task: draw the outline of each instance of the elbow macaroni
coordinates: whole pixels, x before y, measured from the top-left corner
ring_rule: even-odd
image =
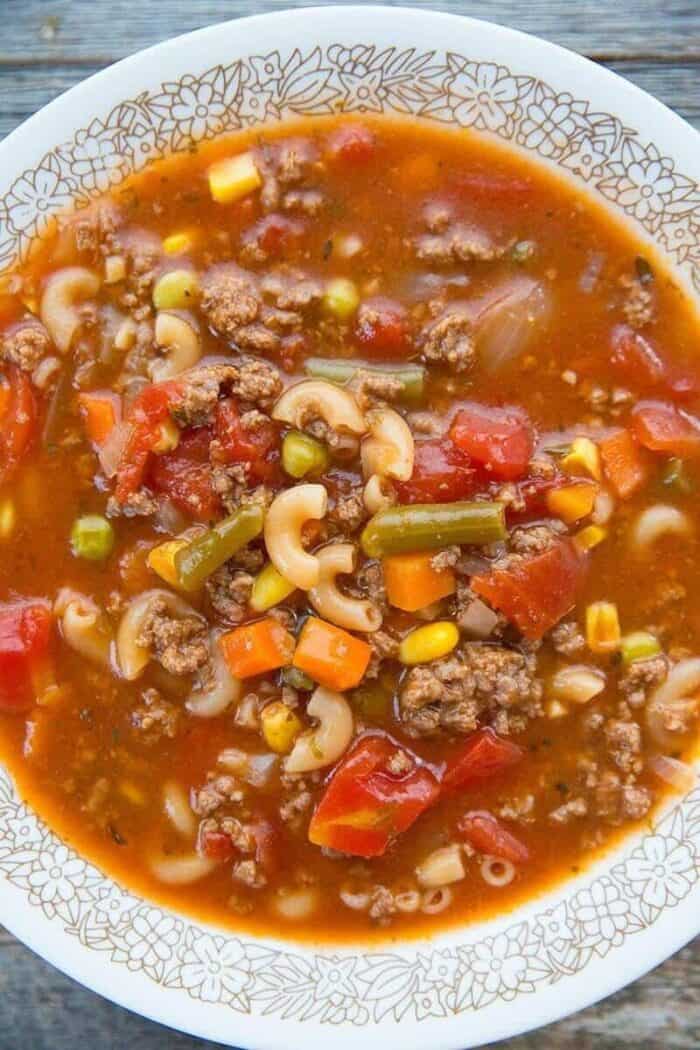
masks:
[[[207,718],[215,717],[221,714],[229,707],[240,699],[242,689],[240,681],[232,675],[223,656],[218,640],[222,632],[213,630],[209,636],[210,663],[211,677],[204,688],[193,690],[186,701],[185,706],[190,713],[198,717]]]
[[[117,631],[115,647],[115,660],[119,673],[128,681],[134,680],[142,674],[151,658],[150,648],[139,644],[138,640],[149,612],[152,602],[157,599],[163,601],[168,612],[177,617],[193,616],[202,619],[194,609],[178,596],[163,589],[155,588],[141,594],[133,600],[122,616]]]
[[[309,590],[309,598],[312,605],[323,618],[343,628],[363,632],[374,632],[382,625],[382,615],[377,606],[369,600],[353,598],[341,592],[338,588],[336,580],[337,575],[353,573],[355,567],[356,551],[352,544],[332,544],[316,552],[316,557],[320,566],[320,572],[318,584]]]
[[[200,336],[192,323],[181,316],[166,312],[158,312],[155,324],[155,340],[157,345],[167,351],[163,356],[155,359],[149,366],[149,373],[154,382],[160,382],[171,378],[196,365],[201,357],[202,351]]]
[[[264,539],[270,559],[282,576],[293,585],[303,590],[316,586],[320,573],[319,559],[303,549],[301,531],[305,522],[311,519],[320,520],[325,516],[327,508],[327,494],[323,485],[306,483],[284,491],[275,497],[267,512],[264,529]]]
[[[366,414],[366,420],[369,427],[369,434],[363,441],[361,447],[361,457],[364,476],[370,478],[375,475],[406,481],[412,476],[414,463],[414,440],[409,426],[400,414],[393,409],[385,407],[372,410]]]
[[[298,737],[291,752],[284,762],[285,771],[289,773],[300,773],[309,772],[332,764],[344,753],[351,742],[354,730],[353,718],[350,706],[343,695],[323,687],[318,687],[313,694],[307,706],[308,714],[319,721],[319,725]]]
[[[662,504],[657,504],[644,510],[638,517],[633,527],[632,536],[634,545],[640,549],[647,549],[662,536],[667,535],[689,536],[693,530],[689,517],[674,506]]]
[[[40,305],[40,317],[60,353],[66,353],[70,348],[76,332],[80,325],[81,319],[77,308],[79,303],[95,295],[100,288],[100,280],[90,269],[76,266],[62,269],[51,275],[46,285]]]
[[[109,667],[111,646],[113,638],[113,633],[104,612],[91,598],[68,588],[63,588],[59,593],[54,604],[54,613],[59,619],[61,633],[66,643],[77,652],[94,663]]]
[[[365,420],[352,393],[325,380],[308,379],[289,387],[280,397],[272,410],[272,418],[301,430],[310,420],[320,418],[329,425],[334,431],[347,432],[358,437],[366,432]]]
[[[363,490],[363,501],[366,509],[371,516],[394,505],[395,500],[393,492],[389,491],[389,487],[386,483],[386,479],[377,474],[373,474],[367,481]]]

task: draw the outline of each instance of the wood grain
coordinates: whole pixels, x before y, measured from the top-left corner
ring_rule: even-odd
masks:
[[[127,54],[171,36],[228,18],[293,6],[289,0],[47,0],[0,0],[0,138],[68,87]],[[407,7],[432,7],[485,18],[524,30],[574,49],[604,63],[672,107],[700,130],[700,0],[504,0],[446,0],[442,3],[403,2]],[[73,1050],[79,1044],[94,1050],[213,1050],[214,1044],[197,1041],[146,1021],[90,993],[37,958],[0,927],[0,1050]],[[606,1001],[542,1031],[503,1042],[498,1050],[696,1050],[700,1047],[700,939],[653,972]]]

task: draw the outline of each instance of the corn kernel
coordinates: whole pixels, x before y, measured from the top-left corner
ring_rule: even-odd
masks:
[[[596,653],[610,653],[616,651],[620,646],[621,634],[617,606],[613,603],[603,601],[593,603],[586,608],[586,636],[589,649]]]
[[[569,714],[569,709],[562,703],[559,700],[555,699],[548,702],[545,709],[546,715],[549,719],[559,719],[565,717]]]
[[[146,804],[146,795],[138,786],[131,781],[122,781],[119,786],[119,791],[122,796],[133,805],[142,806]]]
[[[574,541],[579,550],[586,552],[594,548],[604,541],[607,536],[607,530],[602,526],[591,524],[580,530],[574,537]]]
[[[547,505],[550,512],[569,525],[589,515],[593,509],[598,491],[598,486],[593,482],[584,481],[575,483],[558,489],[551,490],[547,495]]]
[[[109,285],[118,283],[124,280],[126,276],[126,262],[124,256],[118,255],[107,256],[104,265],[104,284]]]
[[[646,631],[635,631],[622,638],[620,647],[623,661],[625,665],[641,660],[649,659],[661,652],[661,646],[656,636]]]
[[[194,237],[192,233],[188,231],[182,231],[165,237],[162,243],[163,251],[168,255],[179,255],[191,250],[194,244]]]
[[[275,752],[281,754],[288,753],[292,748],[295,739],[303,729],[303,725],[292,709],[280,701],[276,701],[266,706],[261,713],[262,732],[267,745]]]
[[[323,297],[323,305],[327,312],[332,314],[342,321],[347,320],[356,310],[359,304],[359,293],[354,282],[345,278],[336,278],[328,281]]]
[[[245,153],[237,156],[223,159],[213,164],[209,169],[208,174],[209,186],[212,198],[219,203],[231,203],[245,196],[258,188],[262,185],[262,179],[250,153]]]
[[[588,437],[579,437],[574,440],[568,454],[562,458],[561,464],[566,470],[571,472],[584,471],[596,480],[600,481],[602,477],[601,461],[598,446]]]
[[[459,631],[454,623],[447,621],[440,621],[415,629],[405,636],[400,645],[399,658],[405,665],[413,665],[430,662],[444,657],[455,648],[459,640]]]
[[[0,539],[8,539],[14,530],[16,525],[16,507],[14,502],[11,498],[6,498],[0,502]]]
[[[158,279],[153,290],[153,304],[159,310],[185,309],[194,305],[199,289],[197,276],[192,270],[173,270],[165,273]]]
[[[157,441],[153,446],[153,451],[157,454],[162,454],[173,451],[178,446],[180,439],[180,431],[177,425],[174,421],[169,419],[160,423],[158,428],[159,434]]]
[[[146,560],[148,567],[158,575],[171,586],[183,589],[177,571],[175,563],[175,556],[183,547],[187,546],[188,541],[183,539],[172,539],[152,548],[149,552]]]
[[[260,572],[255,579],[253,584],[249,603],[252,609],[257,612],[263,612],[277,605],[291,595],[297,589],[281,575],[272,563],[268,563]]]

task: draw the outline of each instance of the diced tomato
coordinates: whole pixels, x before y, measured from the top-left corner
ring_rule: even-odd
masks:
[[[443,791],[451,791],[491,777],[518,763],[524,755],[523,750],[515,744],[497,735],[493,729],[486,727],[471,734],[466,741],[448,760],[442,779]]]
[[[440,787],[435,775],[414,756],[411,769],[401,773],[390,772],[390,759],[400,752],[409,753],[386,736],[377,734],[362,737],[336,767],[312,818],[309,828],[309,839],[313,844],[330,847],[355,856],[370,857],[382,855],[396,836],[406,830],[439,797]]]
[[[218,829],[205,827],[199,836],[198,849],[201,855],[211,860],[223,862],[229,861],[237,854],[230,836]]]
[[[496,568],[486,574],[472,577],[471,582],[472,589],[513,622],[525,637],[531,640],[539,639],[573,608],[588,561],[568,538],[558,542],[542,554],[513,563],[501,569]]]
[[[327,156],[333,160],[339,160],[351,166],[364,164],[372,159],[376,151],[377,144],[375,135],[370,129],[361,124],[349,124],[338,128],[329,134],[326,147]]]
[[[358,310],[354,334],[356,341],[367,355],[387,358],[402,357],[408,352],[409,346],[408,317],[405,308],[398,302],[387,297],[377,296],[363,301]]]
[[[49,603],[39,600],[28,600],[0,604],[0,711],[11,712],[21,712],[32,706],[34,699],[33,674],[47,658],[51,634],[52,616]]]
[[[261,218],[244,233],[241,239],[243,245],[257,245],[267,257],[282,257],[288,252],[298,246],[302,239],[306,230],[305,224],[301,220],[292,218],[276,213],[272,213]]]
[[[548,515],[547,498],[548,494],[555,489],[570,484],[570,478],[560,473],[556,473],[549,477],[535,476],[516,483],[517,497],[515,503],[506,505],[506,513],[507,520],[510,525],[518,522],[531,520]],[[494,499],[499,495],[495,491]]]
[[[131,427],[118,467],[115,493],[119,502],[125,502],[128,497],[139,489],[143,483],[153,449],[160,436],[159,429],[161,424],[169,418],[171,410],[182,397],[182,385],[175,379],[166,382],[152,385],[144,389],[131,407],[127,419]]]
[[[646,481],[649,475],[648,454],[642,450],[633,436],[628,430],[621,428],[608,435],[599,442],[599,449],[605,474],[616,493],[621,499],[630,498]]]
[[[487,811],[473,811],[463,815],[458,824],[458,832],[480,853],[516,864],[523,864],[529,862],[530,856],[528,848],[506,828],[497,818]]]
[[[12,477],[32,442],[36,431],[38,408],[30,381],[23,371],[12,365],[7,365],[5,376],[0,379],[0,485]]]
[[[494,407],[472,403],[461,409],[453,420],[450,430],[450,438],[471,460],[483,466],[491,475],[504,480],[515,480],[524,474],[531,458],[534,446],[533,430],[527,415],[517,407]]]
[[[643,401],[636,405],[632,412],[632,421],[636,437],[643,446],[653,451],[680,457],[694,458],[700,455],[700,420],[667,402]]]
[[[184,513],[198,521],[208,521],[216,517],[220,510],[220,501],[212,485],[212,472],[209,460],[209,447],[212,435],[210,428],[200,428],[183,433],[177,448],[171,452],[152,457],[145,479],[155,492],[165,495]]]
[[[619,324],[613,329],[611,337],[611,350],[610,361],[621,380],[636,390],[664,392],[680,399],[700,392],[700,375],[696,375],[692,370],[668,361],[650,339],[627,324]]]
[[[269,820],[258,818],[252,822],[251,832],[255,841],[255,859],[268,874],[278,869],[278,863],[279,859],[278,850],[280,839],[280,833]]]
[[[416,441],[415,445],[413,473],[409,481],[394,483],[400,503],[452,502],[469,497],[477,486],[476,472],[465,455],[447,438]]]
[[[245,428],[242,423],[236,402],[232,398],[218,402],[214,426],[214,437],[217,443],[211,457],[216,458],[216,462],[224,464],[240,463],[246,465],[248,479],[252,484],[271,481],[279,475],[279,434],[277,429],[270,421],[254,428]]]

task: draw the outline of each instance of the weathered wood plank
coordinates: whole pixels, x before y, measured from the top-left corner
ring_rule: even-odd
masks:
[[[197,0],[158,0],[158,4],[136,3],[131,0],[112,0],[108,3],[91,0],[3,0],[3,29],[0,33],[0,58],[33,62],[40,56],[62,62],[78,59],[104,63],[176,34],[247,13],[279,10],[291,6],[306,6],[314,0],[303,0],[295,5],[286,0]],[[700,53],[700,5],[690,0],[639,0],[605,4],[599,0],[531,0],[526,5],[519,0],[492,0],[487,6],[480,0],[403,0],[403,7],[429,7],[482,17],[531,32],[588,54],[612,57],[666,55],[676,59]]]
[[[0,139],[6,135],[24,120],[61,93],[101,68],[103,64],[58,64],[49,63],[36,66],[8,64],[0,68]],[[635,59],[631,60],[620,59],[608,65],[616,71],[667,104],[700,130],[700,93],[697,86],[700,75],[700,63],[683,62],[676,65]]]

